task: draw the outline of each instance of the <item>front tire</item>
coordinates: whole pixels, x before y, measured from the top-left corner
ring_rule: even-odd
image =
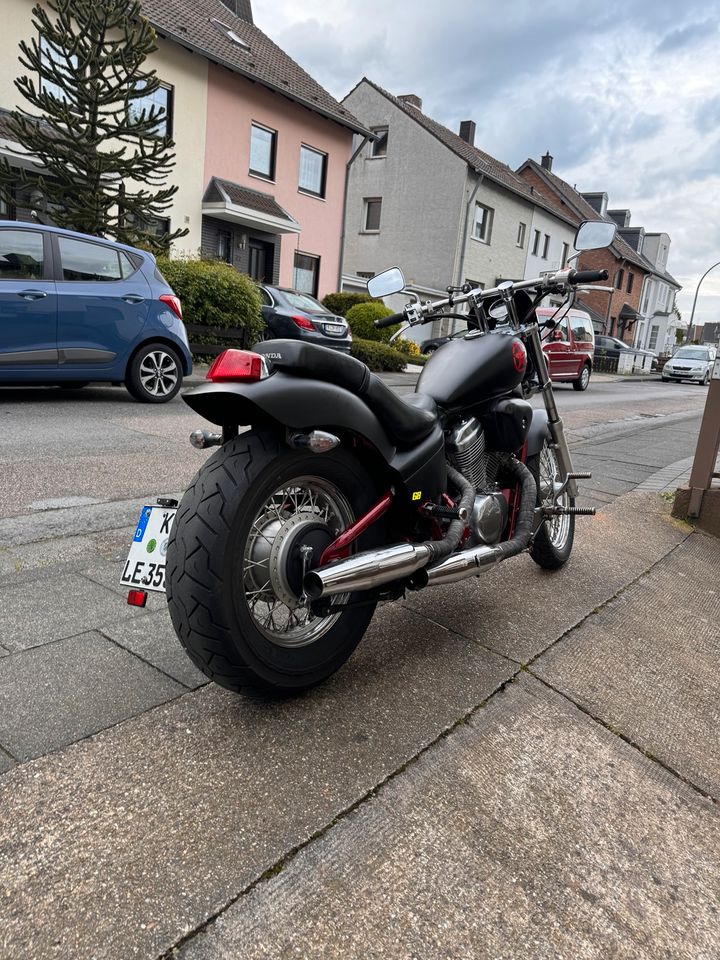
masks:
[[[571,553],[574,539],[575,515],[559,515],[547,519],[536,532],[530,551],[531,558],[542,568],[550,570],[558,569],[566,563]],[[555,452],[545,441],[539,454],[528,458],[527,465],[535,478],[538,490],[537,499],[537,506],[552,502],[553,483],[560,482],[560,471]],[[574,507],[575,500],[565,491],[557,501],[561,506]]]
[[[326,617],[315,616],[300,600],[303,570],[316,566],[323,549],[375,502],[374,482],[358,461],[341,449],[322,454],[291,450],[273,434],[251,432],[235,437],[206,461],[183,498],[171,532],[167,555],[167,598],[174,629],[190,657],[203,673],[231,691],[265,695],[289,695],[324,681],[347,660],[366,631],[374,611],[374,603],[344,610]],[[358,543],[359,549],[366,548],[380,536],[375,526]],[[337,604],[362,599],[360,594],[330,598]],[[308,560],[307,546],[314,548]]]
[[[578,379],[572,382],[573,388],[577,391],[585,391],[589,385],[591,372],[589,364],[584,364],[582,370]]]

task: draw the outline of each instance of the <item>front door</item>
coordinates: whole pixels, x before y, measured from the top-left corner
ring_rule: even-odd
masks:
[[[18,226],[0,228],[0,380],[43,378],[44,374],[57,370],[58,359],[57,342],[57,295],[54,281],[46,278],[52,276],[47,264],[51,255],[49,241],[43,231],[36,229],[24,229]]]
[[[272,283],[273,262],[274,258],[274,249],[272,245],[261,241],[253,240],[249,240],[249,267],[248,272],[251,277],[259,282]]]
[[[570,353],[570,348],[568,328],[568,319],[566,315],[557,324],[550,335],[551,339],[543,345],[548,366],[548,370],[551,378],[560,380],[573,376],[573,371]]]

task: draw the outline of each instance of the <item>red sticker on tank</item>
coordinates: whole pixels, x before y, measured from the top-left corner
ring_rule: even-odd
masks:
[[[515,368],[518,372],[525,372],[527,361],[527,355],[524,345],[519,340],[515,340],[512,344],[512,355]]]

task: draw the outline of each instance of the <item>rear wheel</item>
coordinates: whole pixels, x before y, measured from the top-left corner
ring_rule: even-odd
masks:
[[[176,352],[165,343],[150,343],[142,346],[133,357],[128,368],[125,384],[130,394],[139,402],[158,403],[168,402],[176,395],[182,384],[182,365]]]
[[[589,364],[585,364],[582,369],[579,378],[573,382],[573,388],[578,391],[585,391],[589,385],[591,372]]]
[[[291,451],[272,434],[248,432],[227,443],[204,464],[180,504],[168,546],[167,596],[173,627],[192,660],[210,679],[236,692],[288,695],[324,681],[347,660],[367,629],[375,604],[354,607],[326,616],[316,616],[302,597],[303,574],[317,565],[324,549],[373,502],[374,483],[358,461],[340,449],[319,456],[305,451]],[[374,543],[379,533],[374,527],[359,545],[359,550]],[[362,598],[359,594],[333,597],[337,605]]]
[[[557,515],[547,519],[537,531],[529,554],[537,564],[545,569],[558,569],[566,563],[571,553],[574,537],[575,519],[574,515]],[[559,465],[554,450],[545,442],[539,454],[528,458],[527,465],[535,477],[538,489],[537,506],[551,505],[553,501],[553,492],[561,482]],[[562,507],[574,507],[574,500],[565,490],[555,502]]]

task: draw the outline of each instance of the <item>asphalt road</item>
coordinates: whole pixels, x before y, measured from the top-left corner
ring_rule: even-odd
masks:
[[[187,436],[203,422],[178,397],[168,404],[153,406],[135,403],[123,389],[99,386],[73,391],[51,388],[5,389],[0,392],[0,476],[0,517],[24,516],[66,505],[78,505],[160,495],[183,490],[207,454],[191,448]],[[650,381],[602,381],[597,377],[584,394],[560,384],[555,393],[579,470],[593,469],[594,479],[583,484],[584,503],[598,506],[625,492],[662,467],[693,455],[707,388]],[[402,393],[412,388],[412,379],[404,375],[388,378]]]

